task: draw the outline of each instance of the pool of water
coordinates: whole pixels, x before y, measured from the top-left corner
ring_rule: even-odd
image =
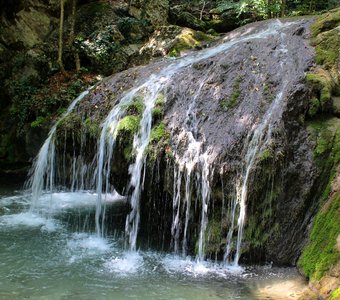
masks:
[[[197,262],[189,257],[185,258],[155,251],[143,251],[131,252],[124,250],[124,243],[115,230],[108,232],[105,238],[96,236],[93,229],[93,223],[96,195],[90,192],[72,193],[60,193],[52,195],[43,195],[39,201],[39,214],[29,211],[30,197],[22,192],[13,192],[12,186],[0,190],[0,299],[177,299],[279,299],[296,299],[305,284],[294,268],[252,267],[230,267],[214,262]],[[115,195],[109,195],[108,204],[113,211],[125,200]]]

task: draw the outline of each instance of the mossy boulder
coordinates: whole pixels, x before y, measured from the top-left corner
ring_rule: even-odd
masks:
[[[206,22],[198,18],[186,9],[187,7],[184,5],[176,5],[176,6],[170,8],[170,18],[171,24],[173,24],[184,27],[187,27],[195,30],[204,31],[208,28]]]
[[[179,35],[177,35],[173,42],[173,43],[170,48],[168,54],[170,56],[180,56],[182,52],[186,51],[187,50],[198,48],[199,49],[203,47],[216,39],[217,38],[213,36],[199,31],[195,31],[191,29],[187,28],[184,28]]]
[[[312,96],[310,101],[308,113],[310,117],[316,116],[315,115],[320,112],[331,112],[333,107],[332,98],[332,90],[334,89],[335,85],[329,73],[321,68],[317,68],[313,73],[307,73],[307,81],[311,88],[312,92]]]
[[[317,18],[315,22],[311,27],[311,42],[315,49],[316,55],[315,60],[318,66],[311,73],[307,74],[307,78],[312,90],[312,97],[309,106],[308,115],[312,117],[321,112],[333,112],[338,115],[338,110],[336,106],[333,105],[333,98],[339,95],[340,91],[339,72],[340,54],[339,50],[340,46],[340,9],[335,9]]]
[[[148,0],[130,0],[129,13],[130,15],[138,19],[144,19],[149,21],[152,25],[156,26],[163,25],[167,24],[169,7],[169,0],[156,0],[152,1]]]
[[[195,48],[199,49],[203,47],[216,39],[214,36],[198,31],[193,30],[188,28],[182,28],[176,25],[171,25],[169,26],[162,26],[157,29],[150,38],[148,42],[141,48],[141,54],[145,57],[170,56],[180,56],[182,52]]]
[[[16,13],[14,23],[8,26],[3,26],[2,29],[1,38],[3,43],[8,46],[14,46],[22,48],[30,48],[38,44],[42,43],[51,31],[51,30],[57,23],[57,19],[51,16],[43,10],[39,10],[33,7],[27,9],[23,9]]]

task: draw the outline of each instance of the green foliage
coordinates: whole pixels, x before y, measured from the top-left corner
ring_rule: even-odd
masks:
[[[31,122],[31,127],[34,128],[40,127],[45,124],[48,120],[48,116],[44,117],[42,116],[38,116],[35,121]]]
[[[340,260],[340,253],[336,248],[336,240],[340,230],[340,194],[339,192],[331,198],[329,203],[326,204],[317,215],[314,221],[310,236],[310,240],[298,262],[299,267],[301,267],[305,275],[312,280],[319,280],[336,262]]]

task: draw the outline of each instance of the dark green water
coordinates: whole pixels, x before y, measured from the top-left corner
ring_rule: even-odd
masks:
[[[17,187],[7,185],[0,188],[0,299],[177,299],[294,299],[303,286],[303,282],[294,269],[282,269],[266,267],[256,268],[232,268],[211,262],[197,263],[191,258],[181,258],[173,255],[151,251],[147,252],[143,251],[132,253],[123,250],[121,241],[112,234],[105,238],[96,237],[91,227],[96,197],[90,193],[63,193],[42,197],[40,215],[29,212],[30,196],[12,190]]]

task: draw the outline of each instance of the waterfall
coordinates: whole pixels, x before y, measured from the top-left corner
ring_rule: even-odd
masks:
[[[215,46],[171,61],[121,95],[102,123],[100,135],[98,139],[96,153],[92,159],[91,165],[87,165],[80,162],[82,158],[74,153],[69,169],[72,177],[71,184],[71,191],[85,188],[84,178],[92,178],[95,183],[95,189],[97,196],[95,219],[96,232],[98,236],[105,236],[105,205],[108,196],[115,191],[115,183],[111,180],[114,151],[119,123],[127,114],[127,106],[133,102],[136,96],[142,96],[144,107],[139,125],[138,132],[134,135],[132,152],[134,160],[128,167],[129,179],[127,183],[126,195],[131,206],[131,212],[126,216],[125,233],[131,251],[137,251],[137,241],[141,218],[140,214],[141,206],[140,201],[145,173],[145,153],[149,144],[153,122],[152,113],[155,106],[157,97],[162,93],[167,99],[167,90],[171,83],[176,82],[176,74],[186,67],[203,60],[224,52],[237,44],[270,36],[277,33],[283,24],[279,22],[274,22],[263,31],[252,33],[247,32]],[[171,230],[172,242],[174,251],[183,255],[187,255],[190,230],[190,220],[192,213],[192,200],[199,208],[199,232],[197,238],[197,260],[202,261],[205,257],[206,234],[211,196],[211,178],[213,174],[212,163],[215,159],[213,147],[205,145],[205,137],[199,133],[199,128],[197,118],[197,99],[209,79],[209,74],[205,74],[202,79],[195,84],[195,93],[191,96],[185,123],[180,133],[170,137],[174,143],[174,173],[172,207],[173,211]],[[256,162],[256,158],[262,148],[270,142],[270,127],[274,119],[271,114],[277,110],[286,86],[283,84],[273,103],[271,104],[262,121],[249,133],[244,151],[246,155],[242,172],[236,183],[237,194],[231,203],[230,215],[226,216],[232,221],[226,237],[225,261],[230,261],[235,220],[237,219],[237,242],[234,264],[237,265],[240,257],[247,198],[247,190],[251,172]],[[74,100],[68,109],[52,128],[34,163],[32,175],[29,181],[32,191],[32,210],[36,209],[36,201],[44,191],[52,193],[57,174],[55,168],[56,153],[54,144],[58,125],[90,91],[87,90]],[[65,156],[66,146],[64,144],[63,170],[67,169]],[[281,53],[286,57],[285,49],[280,49]]]

